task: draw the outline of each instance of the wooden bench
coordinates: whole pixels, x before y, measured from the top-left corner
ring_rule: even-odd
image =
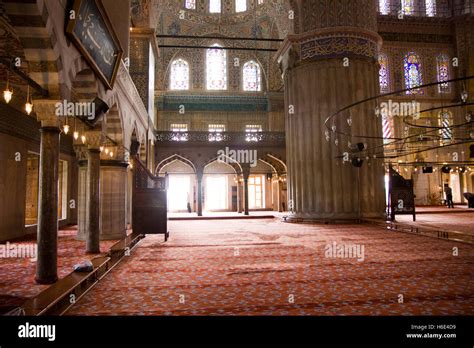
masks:
[[[68,310],[78,301],[122,259],[127,254],[126,251],[132,249],[145,235],[132,233],[112,246],[106,255],[98,256],[91,260],[94,268],[89,272],[73,272],[49,287],[33,298],[26,301],[22,306],[17,308],[17,315],[37,316],[44,315],[62,315]]]
[[[59,315],[63,313],[82,297],[93,285],[107,273],[109,266],[110,257],[106,256],[100,256],[91,260],[94,268],[91,272],[73,272],[56,283],[47,288],[37,296],[25,302],[22,307],[27,315],[35,316],[40,315]]]

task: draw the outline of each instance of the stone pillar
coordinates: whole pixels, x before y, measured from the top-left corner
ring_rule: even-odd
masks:
[[[100,148],[100,132],[88,132],[86,135],[88,147],[87,189],[86,194],[86,253],[93,254],[100,253]]]
[[[247,164],[242,164],[243,178],[244,199],[244,215],[249,215],[249,202],[248,185],[248,181],[250,173],[250,166]]]
[[[86,235],[86,221],[87,185],[87,165],[88,161],[87,156],[87,147],[82,145],[76,145],[74,147],[77,159],[78,159],[78,176],[77,205],[77,217],[78,231],[76,239],[85,241]]]
[[[239,174],[237,177],[237,211],[239,214],[242,213],[242,201],[243,203],[242,195],[243,197],[242,190],[241,178]]]
[[[374,159],[371,153],[363,154],[370,157],[370,161],[365,160],[360,172],[360,182],[357,168],[348,163],[344,164],[341,158],[344,152],[349,152],[348,143],[366,143],[369,149],[381,144],[382,139],[353,138],[341,136],[329,129],[327,141],[324,121],[333,113],[355,102],[379,94],[377,56],[382,40],[377,33],[376,5],[374,0],[324,2],[313,0],[297,0],[295,10],[296,34],[288,36],[278,53],[278,61],[284,75],[286,119],[286,139],[288,166],[288,200],[294,208],[289,220],[306,220],[310,221],[356,219],[363,217],[382,217],[384,210],[384,174],[381,159]],[[348,114],[334,119],[330,124],[335,130],[350,133],[354,135],[381,136],[381,120],[374,115],[375,104],[367,103],[353,111],[350,123]]]
[[[41,123],[40,134],[41,132],[39,179],[38,210],[37,241],[37,253],[36,282],[42,284],[50,284],[56,282],[58,278],[57,273],[57,246],[58,224],[58,176],[60,135],[59,122],[55,112],[55,104],[59,101],[45,100],[37,100],[34,107],[38,119]]]
[[[100,213],[101,229],[100,240],[121,239],[126,237],[126,211],[127,197],[128,163],[122,161],[112,160],[102,160],[100,170],[100,207],[101,205]]]
[[[197,214],[198,216],[202,216],[202,185],[203,173],[202,171],[198,171],[196,174],[197,182],[197,201],[198,199],[197,206]]]

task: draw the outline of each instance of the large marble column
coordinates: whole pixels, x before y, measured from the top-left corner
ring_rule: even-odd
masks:
[[[88,158],[86,200],[86,253],[95,254],[100,253],[100,148],[100,132],[88,132],[86,136],[88,145]]]
[[[100,240],[121,239],[126,236],[126,211],[127,197],[128,163],[118,160],[102,160],[100,171],[100,193],[101,197],[100,201],[101,209],[101,231]]]
[[[348,144],[365,143],[370,148],[380,144],[382,140],[340,137],[330,129],[326,140],[324,120],[336,111],[355,102],[379,94],[377,56],[382,41],[377,32],[376,5],[374,0],[346,1],[333,1],[297,0],[295,8],[295,34],[288,36],[278,53],[278,60],[284,76],[285,92],[288,180],[288,203],[292,213],[288,221],[350,220],[366,217],[382,217],[384,210],[384,174],[381,159],[374,159],[370,153],[362,155],[371,157],[369,161],[365,160],[361,169],[355,168],[349,162],[343,163],[340,156],[349,150]],[[374,114],[375,104],[367,103],[353,111],[350,122],[348,114],[335,118],[330,124],[335,130],[348,132],[354,135],[381,136],[381,121]]]
[[[57,246],[58,224],[58,180],[59,148],[60,136],[59,121],[55,112],[55,105],[57,101],[43,100],[37,100],[35,103],[35,111],[38,119],[41,123],[40,134],[41,132],[39,180],[38,214],[37,237],[37,253],[36,282],[42,284],[50,284],[56,282],[58,278],[57,273]]]

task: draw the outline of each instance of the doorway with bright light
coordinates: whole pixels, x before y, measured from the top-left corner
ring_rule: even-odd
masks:
[[[188,203],[191,203],[191,176],[187,175],[169,175],[168,200],[168,210],[171,212],[184,212],[188,211]]]
[[[228,209],[228,201],[227,197],[228,195],[228,188],[227,177],[223,175],[207,175],[206,182],[205,207],[207,211],[222,211]]]

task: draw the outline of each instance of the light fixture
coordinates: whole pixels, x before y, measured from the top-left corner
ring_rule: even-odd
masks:
[[[84,135],[82,135],[81,138],[82,143],[85,144],[86,140],[86,136]]]
[[[27,99],[25,105],[25,110],[28,115],[30,115],[32,111],[33,107],[33,105],[30,99],[29,86],[28,84],[27,91]]]
[[[100,146],[99,150],[100,148],[100,152],[103,152],[104,150],[104,146]]]
[[[109,155],[110,155],[111,159],[113,156],[113,152],[111,151]]]
[[[67,124],[66,123],[63,127],[63,130],[65,134],[69,134],[68,133],[70,129],[70,126]]]
[[[6,88],[3,93],[4,95],[5,102],[8,104],[11,101],[13,92],[10,88],[9,85],[9,73],[7,70],[7,81]]]
[[[79,136],[79,132],[75,131],[74,130],[73,135],[74,139],[77,140]]]
[[[105,151],[106,156],[109,152],[109,150],[107,147],[105,150]]]

